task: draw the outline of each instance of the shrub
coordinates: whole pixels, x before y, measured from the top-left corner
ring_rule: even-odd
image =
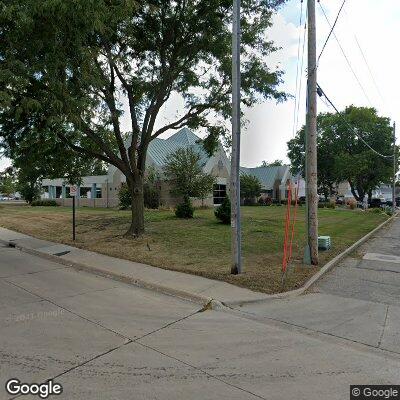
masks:
[[[262,197],[260,197],[257,202],[260,206],[261,204],[261,206],[266,205],[265,200],[267,200]]]
[[[383,211],[379,208],[370,208],[369,207],[368,212],[377,214],[381,214],[382,212]]]
[[[352,210],[356,209],[357,205],[357,204],[356,200],[351,199],[348,201],[348,205],[351,210]]]
[[[58,206],[57,202],[55,200],[47,199],[45,200],[40,200],[32,201],[31,206]]]
[[[255,205],[255,201],[254,198],[244,198],[243,203],[244,206],[251,206]]]
[[[143,188],[144,204],[145,208],[155,209],[159,208],[160,202],[160,191],[154,184],[150,183],[145,183]],[[131,194],[127,184],[123,183],[120,189],[118,194],[119,200],[119,205],[120,209],[129,209],[131,206]]]
[[[318,204],[318,208],[325,208],[326,207],[326,203],[323,203],[319,202]]]
[[[271,206],[273,202],[271,198],[270,197],[266,197],[268,198],[265,198],[265,205],[267,206]]]
[[[153,209],[158,209],[160,205],[160,190],[155,186],[151,184],[146,183],[144,186],[144,205],[146,208]]]
[[[120,188],[119,192],[118,193],[119,201],[119,205],[120,209],[127,209],[131,207],[131,194],[127,184],[125,183],[123,183]]]
[[[187,218],[185,219],[193,218],[194,210],[194,208],[191,203],[190,198],[186,197],[185,197],[182,203],[178,204],[176,208],[175,213],[176,217],[181,218]]]
[[[224,224],[230,224],[231,218],[231,205],[229,197],[225,197],[220,206],[219,205],[216,209],[214,213],[217,219],[218,219]]]

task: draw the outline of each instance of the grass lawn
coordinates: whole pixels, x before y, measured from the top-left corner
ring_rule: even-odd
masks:
[[[175,217],[173,211],[146,210],[146,233],[144,237],[136,240],[122,237],[129,225],[130,212],[107,209],[82,208],[77,210],[77,239],[74,244],[71,239],[72,233],[71,223],[72,217],[71,209],[62,207],[36,207],[3,205],[0,209],[0,226],[31,235],[39,238],[67,244],[109,255],[145,263],[163,268],[190,273],[221,280],[262,292],[273,293],[281,291],[281,267],[283,252],[284,223],[285,207],[281,206],[259,207],[242,207],[243,231],[243,259],[244,273],[239,276],[230,275],[231,254],[230,249],[230,226],[219,224],[215,218],[211,209],[196,210],[194,220],[180,220]],[[320,253],[320,267],[325,263],[385,220],[388,216],[356,210],[343,210],[319,209],[319,234],[332,236],[333,248],[329,251]],[[298,211],[293,252],[293,263],[287,278],[285,290],[293,289],[302,285],[318,268],[301,265],[305,240],[304,207],[300,207]]]

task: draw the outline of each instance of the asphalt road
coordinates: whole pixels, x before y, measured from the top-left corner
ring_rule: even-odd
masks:
[[[63,386],[63,394],[49,398],[116,400],[129,399],[198,400],[245,399],[349,399],[349,384],[400,384],[400,362],[399,335],[392,330],[386,346],[381,346],[385,321],[381,322],[380,310],[375,310],[378,320],[373,319],[374,309],[366,306],[363,299],[343,298],[331,293],[316,293],[293,300],[244,307],[229,311],[203,311],[195,304],[82,272],[3,246],[0,250],[0,399],[14,398],[5,391],[6,380],[17,377],[21,382],[38,383],[51,379]],[[363,311],[369,310],[381,341],[376,345],[365,318],[354,322],[354,317]],[[364,332],[361,338],[356,335],[357,330]],[[333,331],[329,326],[338,325]],[[340,326],[348,327],[340,332]],[[22,396],[27,399],[39,397]],[[323,299],[314,296],[328,296]]]

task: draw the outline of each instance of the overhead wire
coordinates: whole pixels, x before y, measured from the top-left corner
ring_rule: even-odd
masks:
[[[372,106],[372,103],[361,82],[353,68],[348,57],[347,56],[337,36],[334,31],[334,27],[330,22],[328,17],[320,1],[318,3],[328,24],[331,28],[331,30],[332,34],[336,41],[345,59],[352,73],[363,93],[369,104]],[[344,4],[343,2],[342,6],[342,8]]]
[[[306,8],[305,17],[303,35],[303,39],[302,54],[301,59],[299,81],[299,86],[297,94],[296,92],[297,104],[297,108],[295,111],[295,115],[294,132],[293,137],[296,133],[298,128],[298,124],[300,107],[300,99],[302,87],[303,75],[304,58],[305,50],[306,37],[307,27],[307,19],[308,13]]]
[[[363,59],[373,83],[376,90],[380,97],[384,106],[386,102],[384,98],[375,79],[374,75],[367,59],[365,53],[362,48],[354,29],[352,29],[353,34],[355,41]],[[345,10],[344,13],[348,21],[349,17],[346,11]],[[351,26],[352,25],[348,23],[348,25],[350,25]]]
[[[298,40],[297,55],[296,76],[295,98],[295,101],[293,113],[293,136],[295,135],[297,127],[296,126],[296,115],[298,96],[299,76],[300,54],[301,36],[301,32],[300,30]],[[303,0],[301,0],[300,13],[299,27],[303,26],[302,25],[303,4]]]
[[[354,128],[347,120],[337,108],[323,90],[319,84],[317,84],[317,92],[320,97],[324,95],[325,98],[331,106],[346,124],[357,137],[372,151],[376,154],[384,158],[392,158],[395,156],[391,155],[385,155],[379,152],[372,147]]]
[[[329,33],[322,48],[317,60],[317,67],[319,62],[319,61],[323,53],[330,38],[333,33],[335,27],[337,23],[341,13],[345,4],[346,0],[343,0],[342,4],[338,12],[333,25],[332,25]],[[318,2],[320,3],[319,0]]]

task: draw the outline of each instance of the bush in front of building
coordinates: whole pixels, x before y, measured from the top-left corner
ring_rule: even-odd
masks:
[[[160,190],[156,186],[151,183],[145,183],[143,191],[144,199],[144,204],[145,208],[158,209],[160,205]],[[129,189],[126,183],[123,183],[118,194],[119,200],[119,205],[120,209],[126,210],[131,208],[131,194]]]
[[[190,200],[190,198],[185,196],[183,202],[177,205],[175,212],[176,217],[188,219],[193,218],[194,210],[194,208]]]
[[[36,200],[31,202],[31,206],[58,206],[57,202],[54,200],[48,199],[44,199],[46,200]]]
[[[244,205],[255,205],[255,199],[260,196],[262,188],[261,183],[258,178],[252,175],[242,174],[240,177],[240,196],[242,200]]]
[[[214,213],[217,219],[221,221],[224,224],[230,224],[231,220],[231,205],[229,197],[225,197],[220,206],[216,209]]]
[[[131,194],[127,184],[125,183],[123,183],[120,188],[119,193],[118,191],[119,203],[119,208],[122,209],[129,209],[131,206]]]
[[[262,206],[266,205],[265,203],[265,199],[262,197],[260,197],[257,202],[259,206],[260,205]]]
[[[158,209],[160,205],[160,190],[155,186],[151,184],[147,183],[144,186],[144,205],[146,208],[153,209]]]

